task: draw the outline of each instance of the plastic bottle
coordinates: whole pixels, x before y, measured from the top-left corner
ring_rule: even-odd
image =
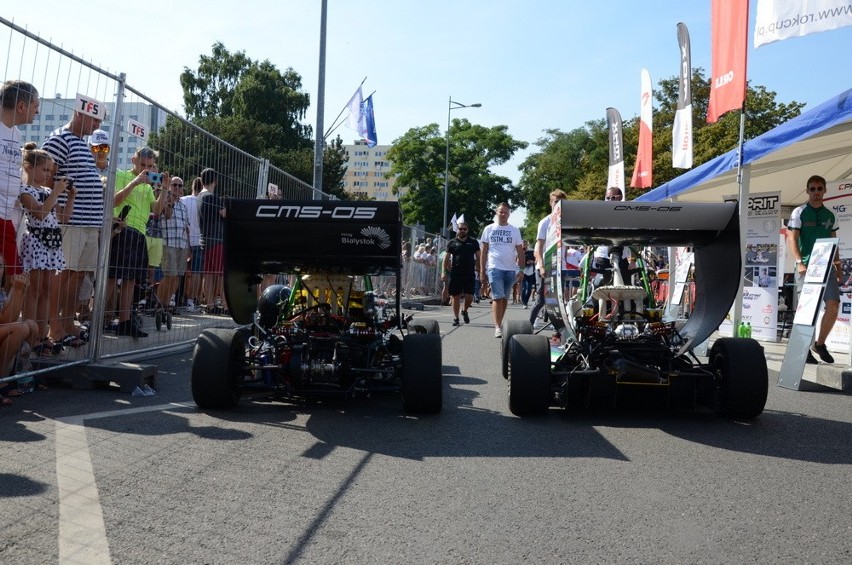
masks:
[[[745,336],[743,337],[749,338],[753,337],[752,336],[752,329],[750,323],[751,322],[746,322],[745,332]]]
[[[740,322],[737,327],[736,337],[740,338],[744,337],[745,327],[744,323]]]

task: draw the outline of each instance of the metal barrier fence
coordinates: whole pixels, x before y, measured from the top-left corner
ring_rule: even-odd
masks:
[[[39,114],[29,123],[15,123],[22,144],[32,140],[40,147],[66,124],[72,124],[77,139],[86,141],[94,129],[105,130],[111,143],[106,166],[92,170],[92,163],[104,164],[95,153],[86,166],[103,180],[103,190],[89,193],[87,202],[105,210],[93,224],[98,228],[113,226],[116,177],[126,182],[136,149],[148,146],[158,151],[157,169],[182,178],[187,196],[193,181],[205,167],[218,172],[217,195],[241,198],[264,198],[271,183],[277,186],[281,197],[295,199],[333,198],[270,164],[268,160],[248,154],[195,125],[128,85],[125,74],[114,74],[56,46],[0,16],[0,43],[9,46],[2,81],[23,80],[37,87],[40,97]],[[41,269],[30,271],[29,280],[47,279],[47,288],[26,287],[23,298],[25,318],[36,323],[25,338],[41,355],[32,357],[32,368],[25,352],[0,338],[0,383],[70,366],[129,356],[136,358],[192,344],[203,328],[232,324],[217,289],[212,297],[201,296],[201,280],[211,274],[188,266],[187,272],[165,286],[161,270],[152,264],[134,290],[129,308],[123,308],[115,297],[127,282],[110,280],[111,229],[99,229],[97,266],[87,271],[67,269],[58,274]],[[406,240],[415,247],[405,262],[403,292],[409,299],[430,300],[441,294],[437,259],[413,258],[417,245],[435,237],[407,230]],[[123,336],[115,332],[115,321],[131,317],[148,337]],[[53,339],[67,339],[69,346],[52,348],[41,343],[50,322]],[[20,303],[22,290],[5,280],[6,289],[12,288],[5,304]],[[18,249],[31,222],[31,218],[18,224]],[[58,302],[59,317],[49,316],[51,301]],[[85,206],[84,191],[80,189],[75,207]],[[157,239],[147,238],[148,250],[158,247]],[[89,340],[81,346],[78,340],[81,333]],[[10,219],[16,212],[5,211],[4,216]],[[16,211],[22,219],[27,217],[21,210]],[[168,285],[175,290],[163,294]],[[64,328],[58,334],[53,326]],[[380,284],[390,289],[388,281]]]

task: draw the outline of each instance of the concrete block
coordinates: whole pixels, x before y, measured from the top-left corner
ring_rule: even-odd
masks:
[[[838,366],[831,364],[821,364],[816,367],[816,371],[814,375],[807,374],[802,377],[803,381],[807,381],[814,384],[843,392],[848,394],[852,394],[852,370],[848,367]]]

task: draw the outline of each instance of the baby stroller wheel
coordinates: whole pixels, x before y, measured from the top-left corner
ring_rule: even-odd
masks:
[[[157,310],[155,314],[155,326],[158,331],[160,331],[162,327],[164,314],[161,310]]]
[[[172,313],[170,312],[165,312],[164,315],[165,319],[165,323],[168,330],[172,330]]]

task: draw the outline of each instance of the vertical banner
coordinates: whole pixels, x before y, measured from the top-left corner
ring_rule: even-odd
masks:
[[[753,339],[772,342],[778,341],[777,331],[778,321],[779,286],[783,284],[783,274],[779,260],[779,239],[778,235],[781,224],[781,204],[780,191],[757,193],[749,195],[743,292],[742,297],[742,322],[750,322]],[[730,316],[721,326],[728,336],[734,334]]]
[[[693,141],[691,78],[692,74],[691,65],[691,49],[688,28],[684,23],[677,23],[677,36],[680,54],[679,84],[677,105],[672,133],[673,138],[672,153],[673,167],[687,169],[693,167]]]
[[[359,132],[364,140],[367,141],[367,147],[372,148],[377,145],[377,137],[375,123],[373,101],[372,94],[364,100],[362,112],[363,118]]]
[[[770,43],[794,37],[799,37],[813,33],[831,30],[852,25],[852,6],[848,0],[757,0],[756,21],[754,35],[754,48]]]
[[[711,26],[712,62],[711,87],[707,115],[707,123],[714,123],[727,111],[742,108],[746,93],[747,43],[748,21],[748,0],[711,0]]]
[[[840,311],[836,322],[826,341],[826,345],[830,350],[840,352],[848,352],[850,343],[850,319],[852,319],[852,181],[848,180],[827,182],[824,204],[835,215],[838,228],[837,234],[839,239],[838,251],[841,258],[840,299]]]
[[[623,152],[622,129],[622,120],[619,112],[615,108],[609,107],[606,111],[609,133],[609,163],[607,188],[612,187],[616,187],[622,190],[622,200],[626,199]]]
[[[652,87],[650,75],[647,69],[643,68],[641,72],[640,118],[637,156],[630,186],[637,188],[652,188],[653,165]]]

